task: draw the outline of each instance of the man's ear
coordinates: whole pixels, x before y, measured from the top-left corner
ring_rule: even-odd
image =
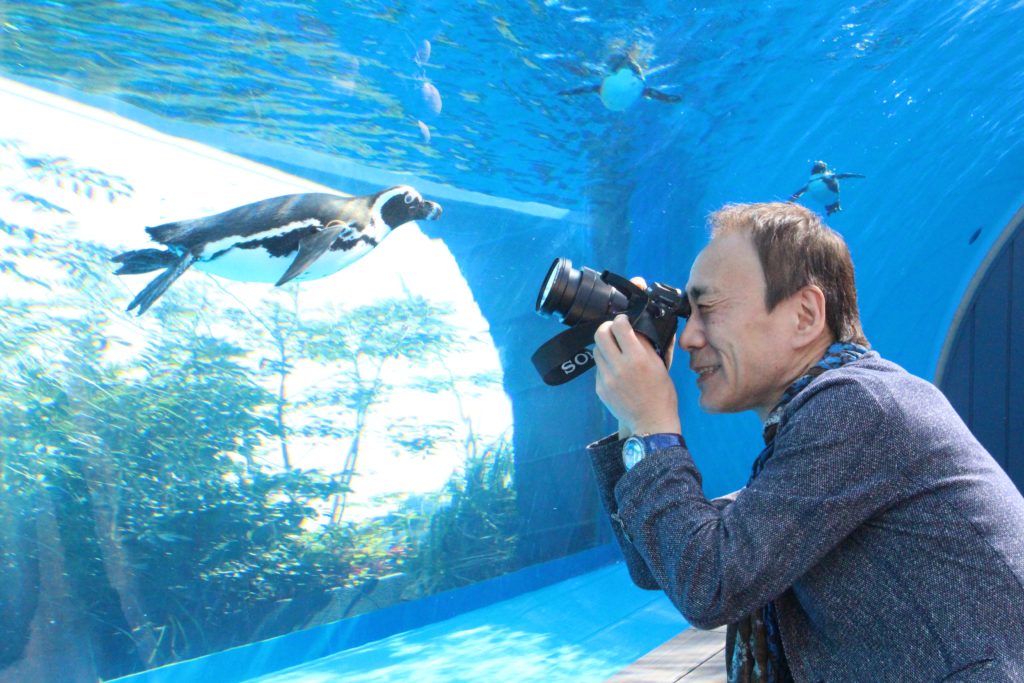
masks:
[[[794,341],[795,346],[803,346],[818,339],[827,330],[826,309],[825,295],[818,285],[805,285],[793,295],[793,300],[795,316]]]

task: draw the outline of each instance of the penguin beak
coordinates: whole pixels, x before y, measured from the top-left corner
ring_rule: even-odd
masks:
[[[423,206],[426,212],[424,218],[427,220],[437,220],[443,213],[442,207],[436,203],[428,201],[424,201]]]

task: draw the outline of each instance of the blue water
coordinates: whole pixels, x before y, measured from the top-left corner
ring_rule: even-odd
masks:
[[[842,210],[828,220],[848,241],[855,260],[865,332],[877,350],[923,377],[933,378],[966,287],[1024,200],[1024,57],[1019,36],[1024,10],[1020,0],[813,2],[566,2],[560,1],[438,3],[392,0],[363,2],[7,1],[0,10],[0,75],[82,100],[325,183],[352,175],[352,167],[404,178],[472,200],[446,209],[443,237],[488,321],[514,408],[521,530],[538,529],[529,563],[608,540],[593,499],[586,498],[587,470],[566,451],[596,438],[607,425],[584,382],[557,394],[540,385],[526,358],[558,326],[532,315],[533,301],[546,264],[555,257],[680,285],[705,238],[704,217],[725,202],[786,199],[806,182],[814,160],[866,177],[842,183]],[[758,445],[757,422],[751,415],[708,418],[697,409],[692,376],[676,364],[684,429],[710,496],[741,486]],[[609,55],[630,50],[648,74],[648,85],[681,98],[677,105],[643,99],[622,113],[607,110],[596,95],[559,96],[560,91],[598,83]],[[809,196],[801,200],[820,212],[825,208]]]
[[[823,156],[874,172],[897,157],[905,163],[928,148],[928,131],[939,134],[939,121],[971,116],[977,93],[1008,93],[983,113],[999,134],[1013,138],[1016,113],[1014,56],[989,47],[1013,44],[1013,2],[891,3],[694,3],[682,9],[671,3],[569,3],[536,0],[520,3],[337,2],[144,2],[5,3],[2,54],[8,72],[67,84],[87,92],[107,94],[160,114],[414,173],[463,187],[577,207],[598,192],[602,166],[633,169],[661,150],[672,153],[673,192],[692,194],[710,176],[726,171],[722,189],[727,194],[784,195],[800,183],[808,157]],[[595,80],[608,54],[625,46],[636,49],[645,68],[661,67],[650,82],[684,98],[681,106],[667,107],[646,103],[621,116],[605,111],[596,99],[559,98],[555,92]],[[444,106],[438,116],[422,98],[422,84],[434,85]],[[894,126],[915,128],[921,135],[890,136]],[[431,127],[431,142],[425,145],[416,119]],[[428,60],[416,59],[425,39],[432,44]],[[765,167],[778,168],[787,182],[766,177]]]

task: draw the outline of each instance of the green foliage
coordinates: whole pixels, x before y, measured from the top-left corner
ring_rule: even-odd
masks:
[[[428,531],[419,542],[414,556],[409,563],[409,571],[416,577],[419,592],[425,595],[462,586],[499,575],[517,568],[514,564],[518,529],[518,519],[513,474],[513,452],[510,443],[504,438],[486,447],[480,455],[467,460],[463,471],[449,481],[442,494],[443,505],[430,518]]]
[[[328,525],[308,535],[309,547],[323,553],[328,553],[338,557],[344,557],[349,573],[342,585],[346,587],[358,587],[377,578],[404,571],[407,567],[410,550],[410,540],[420,533],[425,521],[423,517],[405,512],[397,511],[387,515],[356,522],[348,522],[338,525]]]
[[[255,624],[271,635],[302,625],[304,612],[281,613],[282,601],[305,601],[307,611],[325,602],[325,591],[347,577],[346,563],[307,554],[302,524],[318,515],[314,503],[343,491],[338,477],[315,472],[265,470],[251,465],[269,426],[257,410],[269,398],[238,362],[243,350],[206,335],[182,336],[183,329],[152,347],[130,368],[97,363],[100,347],[93,326],[67,320],[66,360],[56,364],[19,361],[21,376],[0,406],[0,420],[21,429],[5,430],[2,453],[4,492],[23,498],[33,490],[46,492],[55,502],[72,590],[93,614],[117,609],[94,598],[115,588],[130,592],[146,618],[122,627],[131,631],[142,661],[151,665],[191,657],[249,641]],[[115,557],[126,563],[131,578],[112,588],[102,568]]]

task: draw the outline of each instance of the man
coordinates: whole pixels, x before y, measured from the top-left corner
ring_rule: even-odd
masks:
[[[792,203],[729,205],[711,216],[712,239],[693,264],[686,290],[693,310],[678,340],[697,376],[701,407],[710,412],[756,411],[764,422],[765,445],[746,488],[723,499],[708,500],[682,436],[675,389],[663,361],[622,315],[600,327],[594,337],[598,395],[620,423],[620,433],[589,446],[598,483],[634,581],[642,587],[663,590],[691,623],[705,629],[728,623],[727,658],[730,681],[1024,681],[1024,499],[934,386],[869,351],[860,326],[851,258],[843,240],[810,211]]]

